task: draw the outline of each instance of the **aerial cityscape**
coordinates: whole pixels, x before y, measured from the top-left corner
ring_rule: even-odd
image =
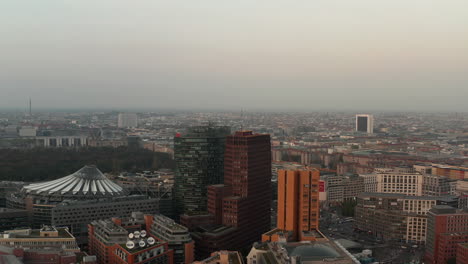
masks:
[[[468,1],[372,1],[299,0],[257,1],[244,0],[164,1],[154,0],[128,1],[114,0],[82,1],[29,0],[0,3],[0,264],[384,264],[468,264],[468,25]]]

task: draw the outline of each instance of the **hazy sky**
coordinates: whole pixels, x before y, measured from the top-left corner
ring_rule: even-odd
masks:
[[[0,108],[25,108],[30,96],[36,108],[115,108],[229,109],[328,110],[397,110],[468,111],[468,0],[358,0],[354,1],[338,0],[165,0],[0,0]]]

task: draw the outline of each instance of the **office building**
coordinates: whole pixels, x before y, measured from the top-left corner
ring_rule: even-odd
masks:
[[[163,215],[149,215],[145,216],[146,223],[147,229],[151,234],[160,239],[168,243],[168,247],[174,251],[174,264],[188,264],[194,262],[194,242],[192,239],[188,229],[185,227],[174,222],[175,221]]]
[[[47,248],[52,249],[60,249],[69,252],[79,253],[80,250],[74,237],[68,230],[67,228],[57,228],[50,226],[44,226],[40,229],[22,229],[6,231],[0,235],[0,246],[5,246],[19,248],[24,248],[30,250],[43,250]]]
[[[464,209],[468,209],[468,180],[457,180],[455,190],[455,195],[459,198],[458,203],[458,208]]]
[[[356,130],[357,132],[361,132],[371,134],[373,133],[373,127],[374,123],[373,116],[368,114],[359,114],[357,115],[356,116]]]
[[[423,186],[422,195],[429,196],[437,196],[454,195],[457,183],[457,180],[452,179],[442,176],[435,175],[429,174],[423,175]]]
[[[118,118],[118,127],[121,128],[136,128],[138,125],[138,119],[137,114],[133,113],[119,113]]]
[[[459,210],[449,206],[443,205],[438,205],[431,209],[428,214],[428,219],[427,238],[425,258],[426,263],[437,264],[443,264],[452,259],[456,258],[458,244],[468,242],[468,212]]]
[[[458,264],[468,264],[468,243],[461,243],[457,245],[457,251],[456,260]]]
[[[173,250],[168,248],[167,242],[160,240],[150,234],[145,230],[130,232],[122,226],[108,219],[109,220],[102,220],[94,221],[89,224],[89,252],[97,257],[97,264],[129,264],[144,263],[167,264],[173,264]]]
[[[250,248],[254,242],[261,240],[262,234],[270,229],[271,187],[271,151],[270,136],[266,134],[255,134],[251,131],[239,131],[226,138],[226,147],[224,165],[224,184],[213,185],[208,187],[208,212],[212,220],[212,225],[199,227],[192,235],[195,240],[197,260],[209,256],[210,252],[220,250],[237,250]]]
[[[422,174],[415,172],[403,171],[398,168],[392,169],[376,169],[374,173],[359,176],[363,179],[364,190],[372,190],[379,193],[397,193],[401,194],[419,196],[423,195],[423,185],[424,179]],[[434,187],[433,189],[435,190],[438,188]]]
[[[10,193],[7,199],[7,207],[16,209],[27,210],[32,217],[33,227],[39,227],[43,225],[65,226],[69,227],[71,232],[77,239],[80,245],[86,244],[87,233],[87,224],[94,220],[112,217],[118,215],[129,215],[134,211],[139,211],[150,214],[154,214],[159,212],[159,205],[163,203],[160,198],[150,198],[144,195],[128,195],[127,191],[115,183],[104,176],[101,171],[94,166],[86,166],[72,174],[52,181],[31,184],[24,186],[19,193]]]
[[[355,226],[361,230],[370,232],[375,236],[385,241],[403,241],[409,243],[424,243],[426,240],[427,218],[427,212],[438,203],[438,197],[418,196],[408,196],[404,194],[378,193],[364,193],[358,196],[355,211]]]
[[[30,227],[31,222],[30,224],[29,214],[27,210],[12,209],[6,208],[0,208],[0,232],[7,230],[9,230],[21,228],[26,228]]]
[[[224,157],[225,143],[226,137],[230,132],[230,127],[201,126],[189,128],[185,134],[176,134],[174,141],[174,156],[176,165],[175,172],[174,195],[176,209],[179,214],[191,215],[202,215],[207,213],[207,187],[210,185],[223,183]]]
[[[298,241],[315,240],[313,233],[318,230],[320,214],[319,203],[319,196],[318,187],[320,178],[320,174],[318,170],[307,171],[290,171],[280,170],[278,173],[278,200],[277,229],[292,233],[292,240]]]
[[[327,201],[328,204],[338,204],[346,200],[350,200],[354,199],[365,190],[364,178],[356,176],[355,175],[351,176],[329,175],[331,176],[324,176],[323,178],[325,185]]]

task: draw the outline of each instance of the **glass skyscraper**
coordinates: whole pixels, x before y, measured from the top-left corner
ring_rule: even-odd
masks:
[[[223,126],[213,126],[199,126],[188,128],[185,134],[177,134],[174,139],[174,154],[176,165],[175,174],[174,197],[177,214],[198,215],[207,213],[207,186],[215,184],[223,183],[224,156],[226,136],[230,134],[230,128]]]

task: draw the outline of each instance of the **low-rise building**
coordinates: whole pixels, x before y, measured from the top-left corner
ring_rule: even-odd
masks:
[[[192,263],[194,264],[242,264],[244,263],[240,253],[236,251],[216,251],[218,252],[213,252],[209,258],[200,261],[196,261]]]
[[[247,264],[293,264],[297,263],[310,264],[318,264],[322,263],[333,264],[350,264],[361,263],[355,258],[345,249],[332,241],[315,241],[283,243],[277,242],[255,243],[247,257]]]
[[[77,244],[76,240],[67,228],[57,228],[50,226],[45,226],[40,229],[32,229],[12,230],[6,231],[0,235],[0,246],[4,246],[32,250],[42,250],[46,248],[51,249],[57,249],[69,252],[79,253],[80,250]]]

